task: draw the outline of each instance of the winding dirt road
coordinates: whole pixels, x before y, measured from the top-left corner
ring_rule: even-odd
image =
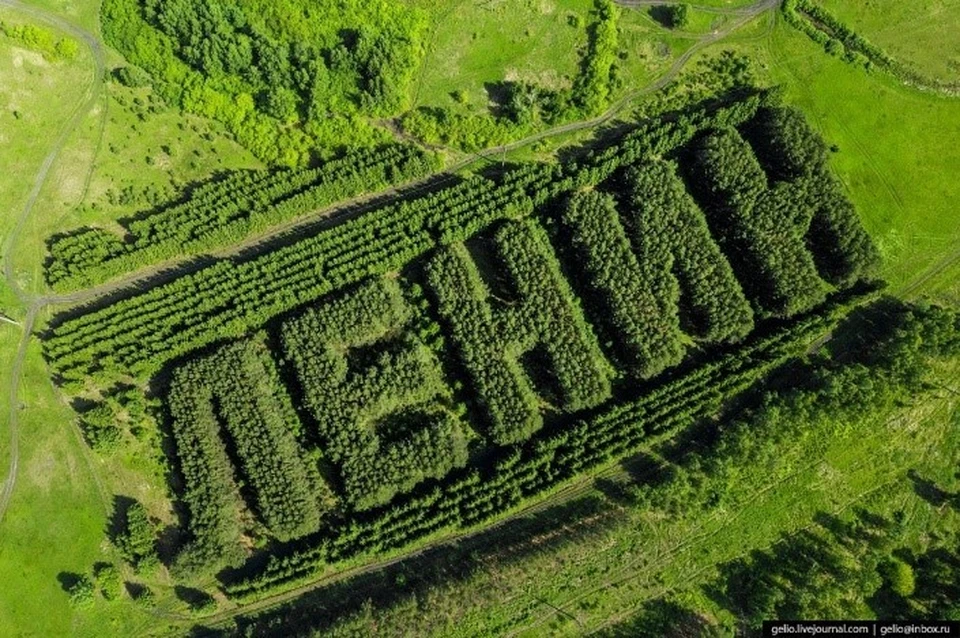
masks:
[[[74,109],[34,177],[32,187],[12,229],[5,239],[3,245],[3,276],[20,301],[27,306],[26,317],[22,325],[23,331],[16,355],[11,367],[11,379],[8,397],[9,406],[8,425],[10,432],[9,464],[6,476],[0,490],[0,521],[2,521],[15,486],[19,462],[19,390],[27,349],[38,312],[49,303],[45,298],[33,295],[22,288],[17,279],[12,255],[24,226],[28,220],[52,168],[69,138],[100,98],[105,70],[105,57],[100,40],[94,35],[58,16],[16,0],[0,0],[0,7],[10,8],[68,34],[80,41],[90,51],[94,64],[92,77],[82,100]]]

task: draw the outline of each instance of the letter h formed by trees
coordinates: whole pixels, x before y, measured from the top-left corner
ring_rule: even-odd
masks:
[[[496,300],[482,279],[476,264],[463,244],[454,244],[438,251],[427,265],[428,282],[438,300],[441,317],[448,324],[462,362],[469,373],[490,426],[489,434],[495,443],[503,445],[524,440],[542,426],[546,399],[539,394],[522,363],[522,358],[535,350],[544,355],[542,369],[537,370],[538,375],[550,376],[558,390],[554,408],[571,412],[599,405],[610,396],[611,367],[602,354],[596,339],[563,275],[544,231],[534,219],[504,222],[495,233],[494,241],[498,255],[517,291],[517,299],[510,301]]]

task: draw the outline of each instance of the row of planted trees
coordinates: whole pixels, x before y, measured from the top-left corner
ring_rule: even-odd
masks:
[[[311,169],[262,171],[237,171],[198,187],[186,199],[127,222],[125,238],[105,229],[86,229],[56,238],[49,243],[50,256],[45,273],[46,279],[56,291],[96,285],[116,276],[159,261],[192,255],[229,246],[270,227],[350,198],[423,177],[439,168],[434,157],[412,146],[390,145],[381,148],[355,151]]]

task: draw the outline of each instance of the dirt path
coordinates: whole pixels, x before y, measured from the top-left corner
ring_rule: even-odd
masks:
[[[26,317],[23,323],[23,331],[16,355],[11,367],[11,379],[8,394],[9,407],[8,422],[10,433],[10,456],[7,473],[0,490],[0,521],[2,521],[15,486],[19,464],[19,391],[27,349],[37,314],[46,304],[42,297],[35,296],[22,289],[17,278],[12,256],[23,228],[28,220],[52,168],[72,133],[78,128],[89,111],[94,108],[100,98],[105,70],[105,57],[100,41],[96,36],[55,15],[16,0],[0,0],[0,6],[12,9],[44,23],[77,39],[89,50],[94,62],[92,78],[83,98],[70,115],[34,177],[32,187],[22,208],[17,216],[14,227],[3,243],[3,276],[17,296],[27,307]]]
[[[74,109],[34,177],[32,187],[20,212],[13,230],[5,239],[3,246],[3,271],[5,279],[23,302],[28,304],[35,298],[21,288],[17,280],[12,255],[20,234],[34,207],[51,169],[62,151],[68,139],[100,98],[105,70],[105,57],[100,41],[96,36],[57,16],[32,6],[26,5],[18,0],[0,0],[0,7],[10,8],[20,12],[70,35],[81,41],[91,54],[94,62],[93,76],[82,100]]]

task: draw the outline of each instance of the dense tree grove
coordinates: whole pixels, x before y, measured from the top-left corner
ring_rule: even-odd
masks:
[[[212,566],[230,565],[241,557],[239,512],[241,498],[233,480],[238,470],[253,494],[254,502],[250,504],[273,535],[282,540],[302,536],[317,529],[321,514],[319,505],[320,479],[297,440],[296,432],[301,427],[263,347],[250,340],[231,344],[204,358],[196,359],[177,369],[167,399],[181,471],[185,479],[184,500],[189,510],[188,528],[194,538],[178,559],[178,565],[186,571]],[[228,448],[240,462],[234,470]]]
[[[871,272],[876,252],[827,171],[822,141],[769,95],[752,95],[724,106],[695,109],[643,124],[608,146],[567,157],[561,164],[522,164],[490,177],[448,177],[428,190],[312,232],[268,253],[215,263],[147,290],[55,323],[45,341],[46,353],[62,382],[77,390],[150,377],[175,360],[166,397],[191,539],[176,561],[179,570],[204,572],[241,561],[246,537],[275,543],[266,551],[278,557],[248,579],[230,583],[231,595],[251,598],[274,585],[312,574],[319,564],[389,549],[444,528],[474,525],[594,465],[633,449],[651,435],[669,434],[711,414],[835,323]],[[719,357],[699,352],[697,364],[635,390],[637,378],[650,378],[683,361],[688,346],[742,342]],[[136,227],[143,237],[176,235],[178,225],[159,216]],[[197,201],[228,211],[232,198],[215,185]],[[281,345],[280,374],[264,344]],[[777,315],[754,337],[753,322]],[[610,339],[607,359],[596,335]],[[573,290],[585,292],[586,314]],[[247,197],[243,182],[234,185],[238,197]]]
[[[589,47],[583,62],[583,69],[576,79],[571,92],[572,103],[584,115],[598,115],[609,105],[611,91],[613,87],[616,61],[618,52],[618,10],[611,0],[598,0],[595,4],[596,21],[591,25]]]
[[[676,290],[664,290],[670,264],[664,262],[662,272],[657,272],[656,264],[648,260],[638,260],[632,249],[618,214],[615,201],[611,195],[594,192],[575,193],[563,210],[562,221],[569,230],[577,255],[583,259],[592,286],[603,300],[606,311],[618,337],[615,353],[635,367],[641,377],[650,377],[679,362],[683,354],[682,336],[676,313],[664,312],[667,307],[676,308],[679,296]]]
[[[397,499],[369,515],[351,517],[322,534],[315,545],[308,549],[291,546],[288,552],[278,553],[263,567],[225,584],[227,594],[240,600],[257,599],[279,585],[288,585],[311,578],[324,564],[398,547],[447,527],[470,526],[508,511],[528,497],[558,484],[575,475],[634,449],[650,436],[666,434],[714,413],[721,405],[806,348],[810,339],[833,327],[848,308],[840,304],[823,309],[762,338],[754,339],[744,347],[684,374],[635,399],[604,408],[599,413],[561,428],[544,428],[525,443],[504,448],[490,467],[454,472],[435,488]]]
[[[779,182],[768,188],[767,177],[746,141],[732,128],[722,128],[711,132],[700,141],[696,150],[696,174],[706,202],[711,226],[728,254],[747,293],[762,311],[779,316],[789,316],[813,307],[824,299],[827,289],[819,275],[811,253],[807,250],[804,239],[812,217],[812,211],[790,182]]]
[[[412,329],[413,311],[396,280],[379,278],[366,282],[344,296],[311,309],[283,325],[284,352],[297,371],[298,382],[318,428],[325,457],[337,465],[342,480],[344,497],[355,509],[365,509],[388,502],[398,492],[406,492],[426,478],[439,478],[466,463],[466,433],[457,414],[450,410],[451,396],[435,355]]]
[[[669,317],[676,316],[682,306],[685,310],[684,329],[697,338],[707,342],[735,342],[753,329],[753,313],[728,260],[712,236],[701,210],[686,191],[673,164],[653,160],[628,170],[625,176],[626,193],[625,212],[626,223],[644,272],[644,278],[650,285],[659,287],[660,311]]]
[[[540,374],[549,375],[559,391],[559,396],[551,398],[559,409],[572,412],[599,405],[610,396],[610,370],[570,288],[562,275],[545,233],[532,219],[506,223],[497,230],[494,241],[497,254],[517,292],[516,299],[497,302],[484,282],[477,267],[464,246],[455,244],[436,253],[427,265],[427,276],[431,290],[438,300],[439,311],[448,326],[457,350],[470,376],[490,423],[490,437],[499,445],[525,440],[542,426],[541,404],[546,400],[536,389],[522,363],[522,358],[533,350],[541,350],[546,361],[537,367]]]
[[[838,286],[843,286],[874,274],[879,260],[878,252],[863,227],[839,180],[829,171],[826,145],[810,126],[799,109],[782,107],[763,107],[747,128],[747,135],[770,180],[792,182],[794,195],[813,211],[806,238],[821,277]]]
[[[304,166],[315,152],[346,146],[371,145],[386,135],[375,130],[361,116],[383,116],[399,113],[408,107],[410,83],[423,51],[422,38],[427,16],[419,10],[386,1],[300,4],[288,2],[221,0],[108,0],[102,4],[101,15],[105,40],[153,76],[154,86],[164,98],[190,112],[222,121],[239,141],[269,165]]]
[[[187,199],[162,208],[146,216],[132,219],[124,224],[127,234],[125,239],[103,229],[88,229],[56,238],[49,244],[50,256],[45,273],[47,280],[57,291],[98,284],[113,276],[165,259],[194,254],[236,243],[259,231],[343,200],[422,177],[438,168],[435,158],[412,146],[391,145],[376,149],[355,151],[311,169],[262,171],[239,171],[203,185],[191,192]]]

